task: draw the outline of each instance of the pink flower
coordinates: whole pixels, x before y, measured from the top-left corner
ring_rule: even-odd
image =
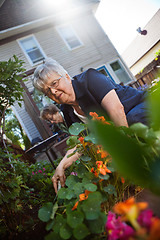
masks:
[[[43,172],[44,171],[47,169],[43,168]]]
[[[77,175],[77,173],[75,172],[71,172],[70,175],[78,176]]]
[[[46,175],[46,173],[43,173],[43,175]]]
[[[116,218],[116,214],[109,212],[108,214],[108,218],[106,224],[106,228],[108,236],[108,240],[126,240],[130,237],[134,235],[134,230],[128,225],[124,222],[122,222],[120,217]]]
[[[150,229],[152,221],[153,213],[151,209],[147,209],[147,210],[142,211],[139,216],[138,219],[139,224],[143,227],[148,228],[146,229]]]
[[[37,171],[40,173],[42,173],[42,170]]]
[[[38,173],[36,172],[35,172],[36,174]]]
[[[34,175],[34,172],[32,170],[32,175]]]

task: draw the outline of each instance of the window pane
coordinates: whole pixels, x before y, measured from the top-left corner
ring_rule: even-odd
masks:
[[[115,73],[120,82],[126,83],[130,81],[131,80],[123,67],[123,65],[122,67],[118,61],[117,61],[111,64],[110,65],[113,70]]]
[[[29,38],[22,40],[21,41],[21,42],[23,46],[23,47],[26,51],[29,50],[36,48],[36,44],[34,40],[32,39],[34,38],[29,37],[31,38]]]
[[[75,34],[71,26],[67,26],[63,27],[60,27],[58,30],[63,39],[65,40],[71,49],[75,48],[82,45],[81,44],[81,43]]]
[[[31,59],[33,63],[35,63],[39,61],[44,59],[44,58],[39,49],[34,49],[36,50],[29,51],[28,54]]]
[[[38,62],[44,59],[45,57],[42,52],[37,43],[34,37],[32,36],[30,37],[28,37],[22,40],[20,40],[21,46],[22,44],[23,49],[28,56],[32,62],[33,64]]]
[[[107,71],[106,73],[105,69],[101,68],[103,69],[98,70],[98,71],[106,76],[108,76]]]

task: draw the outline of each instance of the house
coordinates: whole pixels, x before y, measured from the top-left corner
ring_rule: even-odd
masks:
[[[53,134],[46,123],[39,119],[39,110],[47,103],[51,100],[41,94],[37,93],[33,87],[32,82],[33,73],[36,66],[42,63],[45,58],[51,57],[57,60],[68,71],[71,76],[82,72],[91,67],[96,69],[109,76],[118,83],[128,84],[136,80],[106,34],[104,32],[94,16],[95,11],[99,4],[99,0],[68,0],[50,1],[54,5],[50,5],[48,0],[4,0],[0,8],[0,61],[5,61],[12,57],[14,54],[25,62],[24,67],[26,68],[27,82],[22,83],[24,90],[24,102],[21,108],[16,103],[12,108],[19,121],[31,142],[37,139],[45,139]],[[55,5],[62,2],[62,6]]]
[[[142,31],[140,28],[136,30],[140,31],[137,33],[137,37],[133,40],[126,50],[122,53],[122,56],[127,65],[130,69],[132,73],[136,78],[139,81],[143,81],[143,83],[147,83],[148,84],[154,79],[160,76],[160,8],[146,25]],[[157,52],[159,52],[159,56],[155,56]]]

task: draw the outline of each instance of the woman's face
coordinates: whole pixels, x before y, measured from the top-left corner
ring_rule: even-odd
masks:
[[[58,124],[56,123],[61,123],[62,121],[62,124],[64,120],[63,119],[62,115],[58,112],[54,114],[48,114],[47,119],[49,121],[53,124],[54,123]]]
[[[72,86],[72,83],[70,78],[68,74],[66,74],[64,78],[64,76],[61,77],[58,73],[52,73],[51,77],[50,78],[46,84],[46,95],[50,98],[56,102],[60,104],[73,104],[76,102],[76,98],[74,90]]]

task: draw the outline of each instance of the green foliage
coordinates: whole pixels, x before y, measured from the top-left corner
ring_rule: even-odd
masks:
[[[14,54],[13,59],[14,60],[10,59],[8,61],[0,62],[0,104],[0,108],[1,114],[3,113],[6,108],[7,107],[13,105],[14,102],[17,101],[22,101],[22,95],[23,89],[20,84],[20,80],[22,80],[22,76],[20,76],[20,73],[24,72],[26,70],[21,66],[23,65],[23,61],[18,59]]]
[[[22,74],[25,70],[22,66],[23,65],[23,61],[18,59],[14,54],[13,58],[8,60],[9,61],[4,61],[0,62],[0,130],[1,128],[0,135],[0,139],[2,139],[5,132],[5,112],[7,108],[14,104],[16,100],[21,107],[21,103],[20,103],[23,99],[23,89],[20,83],[23,77]]]
[[[95,136],[90,133],[86,136],[85,134],[88,133],[87,125],[79,123],[75,123],[69,128],[69,132],[75,135],[68,138],[67,143],[70,148],[77,146],[75,152],[77,151],[82,154],[79,160],[75,162],[74,166],[72,166],[66,180],[66,187],[59,190],[56,201],[55,203],[47,203],[50,205],[44,205],[39,211],[39,218],[43,221],[47,221],[46,230],[52,230],[46,238],[49,239],[53,236],[55,236],[59,239],[91,239],[95,237],[98,239],[105,237],[104,230],[106,219],[106,214],[112,207],[118,199],[121,199],[124,191],[124,185],[127,190],[128,188],[128,183],[121,184],[121,180],[120,175],[113,171],[113,173],[109,171],[109,167],[114,170],[111,164],[109,155],[102,156],[103,150],[101,146],[95,144],[96,140]],[[108,174],[101,174],[100,169],[107,165]],[[52,214],[53,208],[55,209],[53,216]],[[99,163],[101,167],[97,167]],[[94,169],[93,173],[90,169]],[[72,170],[72,176],[70,174]],[[116,186],[112,185],[116,183]]]
[[[27,149],[32,146],[27,136],[24,132],[19,122],[14,114],[11,109],[7,109],[6,113],[5,122],[5,135],[11,140],[14,145],[18,145],[22,147],[24,150],[24,148]]]
[[[16,236],[18,234],[25,231],[30,231],[34,229],[34,225],[38,223],[38,215],[37,208],[47,201],[52,200],[55,196],[53,190],[52,184],[50,179],[52,170],[52,165],[45,162],[43,163],[38,163],[30,165],[20,160],[18,155],[10,154],[6,153],[3,149],[0,148],[0,176],[1,174],[0,183],[0,206],[1,210],[0,229],[2,239],[14,239]],[[8,157],[11,157],[9,162]]]

